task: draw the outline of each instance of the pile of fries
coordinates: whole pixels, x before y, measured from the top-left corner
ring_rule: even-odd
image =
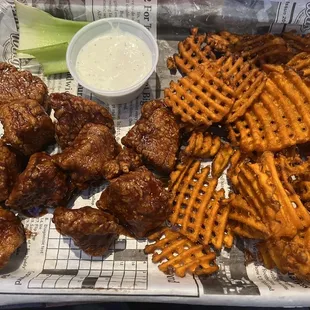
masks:
[[[180,163],[170,177],[169,189],[171,193],[170,203],[173,210],[168,226],[151,236],[150,240],[156,242],[147,246],[145,251],[153,254],[153,261],[160,264],[160,270],[182,276],[186,274],[210,274],[217,271],[216,254],[223,247],[230,248],[236,236],[259,240],[258,246],[261,260],[267,268],[277,268],[283,273],[292,273],[298,278],[310,280],[310,161],[307,157],[307,143],[310,139],[310,36],[300,36],[292,32],[276,36],[271,34],[259,35],[236,35],[227,32],[200,34],[195,27],[188,38],[178,44],[178,53],[168,59],[169,69],[177,68],[183,76],[176,82],[172,81],[164,93],[166,106],[170,107],[190,136],[181,152]],[[231,185],[230,194],[218,189],[219,179],[225,173]],[[226,130],[226,136],[219,137],[213,134],[215,127]],[[212,159],[212,165],[203,168],[202,161]]]

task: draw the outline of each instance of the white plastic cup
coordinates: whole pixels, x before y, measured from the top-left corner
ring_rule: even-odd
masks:
[[[157,42],[148,29],[136,22],[128,19],[120,18],[105,18],[92,22],[84,27],[76,33],[70,42],[67,50],[66,57],[67,66],[71,74],[76,81],[85,88],[89,90],[98,98],[104,102],[110,104],[120,104],[129,102],[138,97],[142,92],[149,78],[154,71],[157,65],[159,52]],[[82,47],[95,38],[102,35],[106,32],[111,30],[111,26],[116,27],[119,25],[120,30],[127,32],[138,37],[146,43],[152,55],[152,69],[146,74],[144,78],[135,84],[129,87],[115,91],[110,91],[99,89],[90,85],[79,77],[76,71],[76,62],[78,54]]]

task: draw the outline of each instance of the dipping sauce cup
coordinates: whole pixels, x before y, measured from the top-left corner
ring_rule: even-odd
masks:
[[[104,102],[110,104],[120,104],[130,102],[139,96],[142,92],[149,78],[155,70],[158,60],[158,54],[159,54],[157,42],[150,32],[150,31],[140,24],[131,20],[122,18],[105,18],[90,23],[77,32],[69,44],[66,55],[66,60],[69,71],[75,80],[81,85],[93,93],[98,98]],[[152,62],[149,70],[141,79],[131,86],[122,89],[112,90],[101,89],[92,85],[85,79],[81,78],[77,71],[77,59],[81,49],[91,41],[99,37],[111,32],[111,29],[118,29],[122,32],[128,33],[142,40],[147,46],[151,54]],[[90,57],[90,71],[92,65],[96,67],[96,63],[92,64],[92,60]]]

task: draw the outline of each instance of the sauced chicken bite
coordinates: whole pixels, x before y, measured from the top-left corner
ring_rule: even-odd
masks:
[[[54,163],[49,155],[44,153],[37,153],[32,155],[25,170],[18,176],[10,195],[6,202],[6,206],[16,210],[24,210],[36,207],[55,207],[64,203],[67,202],[71,195],[73,188],[67,175]]]
[[[100,210],[89,207],[85,207],[78,209],[67,209],[63,207],[57,207],[54,213],[53,221],[55,224],[57,230],[60,234],[70,236],[73,240],[76,246],[77,246],[87,254],[94,256],[103,256],[108,250],[110,245],[117,239],[119,234],[124,233],[124,229],[118,224],[116,219],[111,215]]]
[[[127,134],[126,136],[122,138],[122,143],[128,147],[133,148],[137,153],[142,154],[144,160],[155,168],[164,173],[169,173],[175,166],[178,149],[179,149],[180,131],[179,127],[172,113],[164,105],[160,100],[154,100],[144,104],[142,108],[142,113],[141,117]]]
[[[16,153],[12,149],[7,146],[0,140],[0,201],[3,201],[7,199],[12,189],[14,183],[19,173],[21,168],[20,159]]]
[[[130,171],[134,170],[139,167],[143,165],[142,164],[141,156],[131,149],[125,148],[121,150],[121,151],[116,157],[116,158],[111,160],[104,165],[104,171],[103,173],[106,179],[109,180],[114,178],[122,174],[127,173]]]
[[[71,145],[83,126],[88,123],[101,124],[107,126],[114,134],[114,125],[112,116],[104,107],[92,101],[66,93],[54,93],[50,95],[49,100],[51,106],[55,111],[54,115],[57,120],[55,127],[56,134],[58,143],[62,149],[63,149]]]
[[[15,216],[13,212],[7,210],[0,207],[0,269],[4,267],[8,262],[11,256],[15,251],[25,240],[25,234],[23,226],[19,218]]]
[[[90,123],[84,126],[76,138],[71,146],[66,148],[62,153],[54,155],[53,159],[63,170],[68,171],[74,184],[81,189],[88,187],[90,183],[104,179],[105,168],[105,164],[116,157],[121,150],[121,146],[116,141],[109,128],[103,125]]]
[[[48,108],[47,97],[48,91],[47,87],[43,81],[38,77],[34,76],[28,71],[19,71],[13,66],[7,63],[0,62],[0,106],[5,103],[18,99],[29,99],[36,100],[40,104],[46,109]]]
[[[162,224],[167,218],[170,212],[170,209],[168,205],[169,195],[160,180],[156,179],[151,172],[144,167],[140,167],[136,171],[130,172],[110,181],[110,183],[106,189],[101,195],[100,199],[97,203],[97,207],[110,213],[119,219],[121,225],[122,225],[137,238],[145,237],[152,231]]]
[[[36,152],[43,150],[44,147],[54,142],[54,126],[51,120],[43,108],[37,101],[28,99],[26,100],[22,99],[20,100],[16,100],[1,106],[0,111],[0,120],[4,129],[4,134],[2,139],[5,143],[10,145],[21,152],[25,155],[30,155]]]

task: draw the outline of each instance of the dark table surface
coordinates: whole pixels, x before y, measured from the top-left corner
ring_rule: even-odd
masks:
[[[209,310],[223,310],[228,308],[228,307],[214,306],[204,306],[173,304],[149,303],[102,303],[98,304],[90,304],[76,305],[52,307],[48,307],[32,305],[26,308],[21,306],[17,307],[0,307],[0,309],[17,309],[30,310],[37,309],[60,310],[147,310]],[[239,307],[229,307],[230,310],[276,310],[289,309],[287,308],[269,308]],[[310,308],[297,308],[303,310],[310,310]]]

